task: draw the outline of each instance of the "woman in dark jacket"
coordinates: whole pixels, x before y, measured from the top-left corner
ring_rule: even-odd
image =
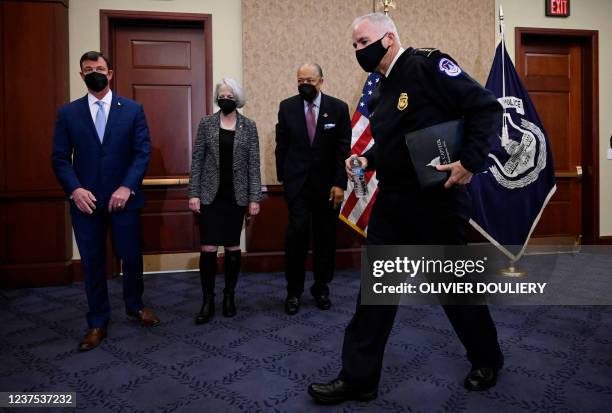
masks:
[[[225,286],[223,298],[223,315],[230,318],[236,314],[234,299],[234,293],[240,268],[240,238],[245,212],[252,216],[258,214],[260,201],[262,197],[261,190],[259,147],[258,135],[255,122],[239,113],[235,110],[245,105],[245,100],[243,90],[234,79],[224,78],[216,85],[214,99],[221,110],[212,115],[203,117],[199,125],[191,166],[189,189],[189,206],[192,211],[199,213],[201,246],[200,261],[200,273],[203,295],[203,303],[200,311],[196,318],[196,324],[208,323],[214,314],[214,291],[218,246],[223,244],[225,252]]]

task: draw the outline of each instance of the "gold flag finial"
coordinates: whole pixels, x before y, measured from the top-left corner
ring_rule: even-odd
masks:
[[[389,13],[389,8],[391,8],[395,9],[396,7],[396,6],[393,0],[381,0],[381,4],[383,7],[383,11],[385,15],[388,15]]]

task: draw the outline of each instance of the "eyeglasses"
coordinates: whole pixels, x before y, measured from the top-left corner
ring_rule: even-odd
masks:
[[[218,97],[218,99],[226,99],[235,100],[234,96],[232,95],[224,95],[220,94]]]
[[[305,84],[309,84],[314,85],[320,80],[317,78],[298,78],[298,85]]]
[[[82,70],[83,74],[87,75],[93,72],[96,72],[105,74],[109,71],[108,70],[106,67],[100,66],[94,68],[89,66],[82,68]]]

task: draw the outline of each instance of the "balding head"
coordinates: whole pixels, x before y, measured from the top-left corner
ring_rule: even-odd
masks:
[[[315,89],[314,96],[315,97],[320,93],[321,87],[323,83],[323,73],[321,68],[319,64],[315,63],[304,63],[298,68],[297,75],[298,91],[302,90],[300,93],[302,94],[304,89],[306,90],[314,88]],[[311,85],[311,87],[305,85]]]
[[[323,74],[321,66],[319,64],[312,62],[308,62],[303,64],[298,68],[298,73],[303,69],[313,69],[316,71],[319,78],[323,78]]]

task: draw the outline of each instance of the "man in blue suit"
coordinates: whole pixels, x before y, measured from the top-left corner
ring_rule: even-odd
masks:
[[[144,205],[144,197],[140,187],[150,158],[151,147],[148,127],[142,106],[136,102],[116,95],[110,90],[109,81],[114,76],[110,61],[99,52],[87,52],[80,59],[81,76],[89,90],[87,95],[62,107],[59,111],[55,127],[52,154],[53,167],[58,180],[70,199],[72,223],[85,275],[85,285],[89,308],[87,315],[88,331],[78,347],[82,351],[90,350],[98,346],[107,334],[107,328],[110,318],[110,307],[107,289],[105,261],[105,246],[106,234],[110,225],[115,253],[121,258],[123,273],[123,293],[127,314],[146,326],[157,326],[160,322],[151,309],[143,306],[142,245],[139,211]]]

